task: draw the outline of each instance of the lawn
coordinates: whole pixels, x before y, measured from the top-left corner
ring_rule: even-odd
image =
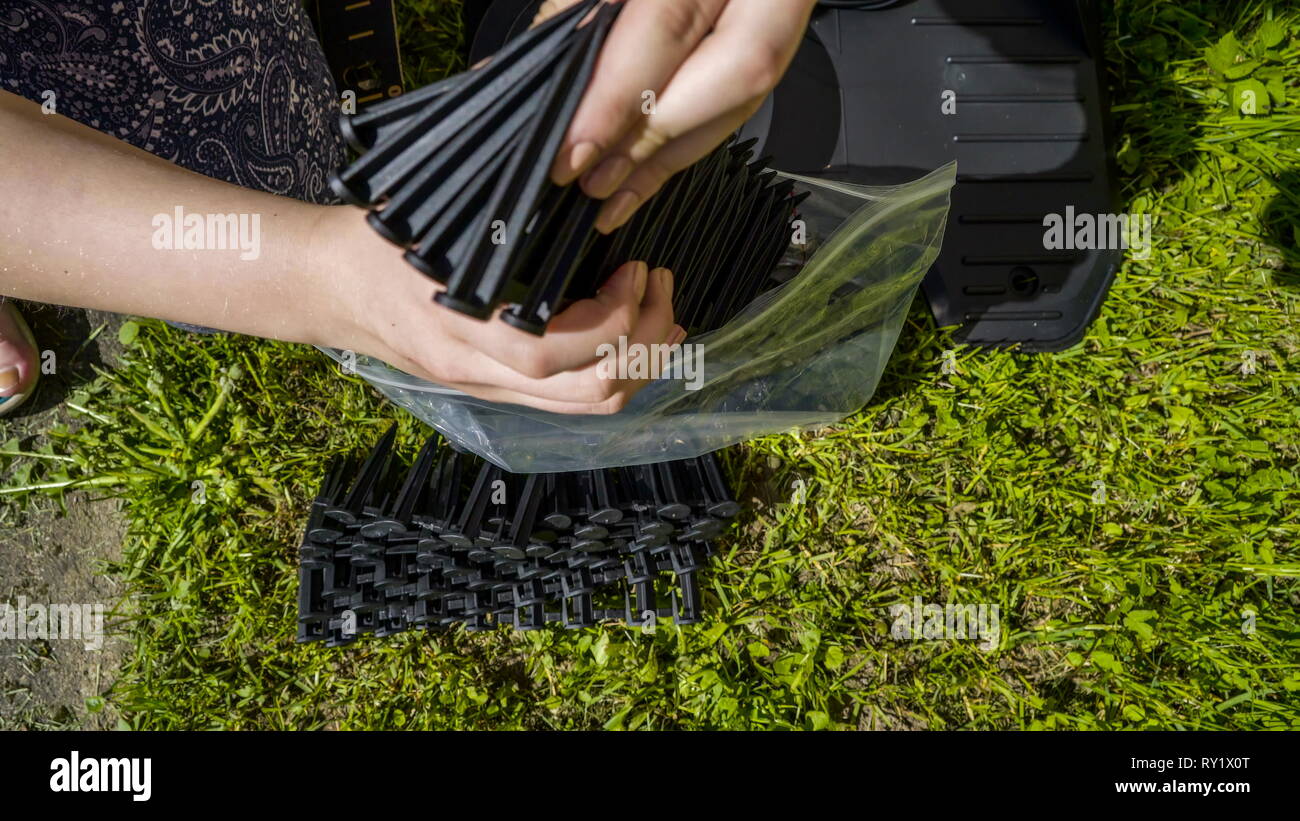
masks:
[[[763,438],[721,453],[744,510],[707,575],[705,623],[646,634],[620,625],[577,631],[408,634],[337,649],[295,644],[297,539],[328,457],[367,446],[395,419],[408,455],[428,431],[311,348],[237,337],[195,337],[150,320],[124,324],[122,361],[66,401],[82,424],[8,446],[3,461],[6,504],[20,505],[78,488],[122,497],[129,522],[123,560],[110,570],[127,585],[117,624],[130,644],[118,680],[90,710],[109,704],[132,728],[1300,728],[1300,325],[1300,17],[1282,2],[1120,0],[1107,6],[1107,50],[1125,210],[1155,215],[1153,254],[1125,263],[1099,319],[1079,346],[1057,355],[958,348],[917,300],[875,398],[854,417],[820,431]],[[417,85],[453,70],[460,34],[456,2],[399,2],[404,56]],[[997,605],[1001,630],[996,643],[895,639],[891,607],[922,602]],[[1244,117],[1233,103],[1241,88],[1260,89],[1272,105]]]

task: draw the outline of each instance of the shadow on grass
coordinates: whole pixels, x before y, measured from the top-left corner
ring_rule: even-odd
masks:
[[[1235,20],[1207,20],[1197,14],[1204,8],[1145,0],[1107,4],[1103,21],[1107,74],[1110,87],[1112,131],[1120,176],[1122,204],[1126,206],[1150,187],[1170,188],[1192,173],[1199,159],[1196,145],[1202,134],[1201,123],[1206,114],[1206,103],[1189,93],[1173,78],[1173,64],[1204,62],[1204,51],[1235,24]],[[1236,17],[1231,9],[1213,9],[1219,18]]]
[[[1275,273],[1274,280],[1280,285],[1294,291],[1300,291],[1300,205],[1296,205],[1300,197],[1300,170],[1284,173],[1274,184],[1283,192],[1275,196],[1264,209],[1261,221],[1268,242],[1281,253],[1282,268]]]

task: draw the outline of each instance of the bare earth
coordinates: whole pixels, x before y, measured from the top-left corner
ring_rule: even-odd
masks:
[[[112,618],[107,617],[122,596],[117,584],[103,574],[103,563],[119,558],[125,527],[118,500],[76,493],[68,497],[65,513],[55,500],[42,498],[24,508],[7,497],[0,497],[0,601],[17,607],[20,595],[30,604],[102,604],[106,615],[106,637],[99,649],[87,649],[85,641],[64,639],[0,639],[0,729],[49,728],[108,729],[118,722],[110,707],[93,711],[86,701],[105,694],[113,682],[127,646],[124,640],[113,636]],[[41,349],[56,352],[57,373],[43,376],[37,392],[14,416],[0,420],[0,442],[18,436],[24,451],[41,445],[43,433],[56,423],[76,424],[61,404],[73,389],[95,377],[91,366],[111,367],[120,349],[116,334],[123,318],[111,314],[26,305],[21,306]],[[96,338],[88,343],[91,333],[103,325]],[[8,486],[10,477],[0,477],[0,486]]]

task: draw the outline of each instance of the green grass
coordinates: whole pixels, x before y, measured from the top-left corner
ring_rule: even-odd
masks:
[[[1300,485],[1300,382],[1296,317],[1300,294],[1300,82],[1291,67],[1300,59],[1300,21],[1293,13],[1265,23],[1283,3],[1121,0],[1108,12],[1107,37],[1126,209],[1156,214],[1154,254],[1126,264],[1096,324],[1081,345],[1058,356],[957,350],[958,373],[943,374],[944,351],[955,347],[917,302],[875,399],[851,420],[816,433],[769,437],[727,450],[723,457],[746,509],[707,577],[707,620],[646,635],[620,626],[575,632],[406,635],[338,650],[294,644],[296,539],[328,455],[368,445],[395,418],[409,451],[422,428],[307,348],[240,338],[198,338],[150,321],[128,326],[129,358],[73,402],[84,409],[84,428],[50,433],[47,451],[73,460],[8,458],[9,489],[73,482],[124,495],[130,520],[126,561],[114,570],[133,584],[128,633],[135,646],[110,697],[131,727],[560,728],[1300,728]],[[901,641],[890,637],[890,605],[927,601],[999,605],[1002,639],[990,652],[968,641]],[[419,84],[447,69],[458,33],[454,2],[402,4],[405,55]],[[1253,80],[1278,95],[1268,116],[1242,117],[1230,105],[1235,85]]]

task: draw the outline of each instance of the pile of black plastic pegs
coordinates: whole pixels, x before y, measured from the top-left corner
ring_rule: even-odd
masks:
[[[638,260],[674,271],[676,279],[674,305],[678,323],[691,334],[718,328],[774,282],[770,275],[789,243],[790,225],[800,200],[789,181],[780,181],[751,156],[751,144],[729,143],[670,180],[626,225],[606,236],[593,228],[601,203],[586,196],[577,185],[555,186],[549,179],[550,168],[594,69],[598,53],[622,5],[585,0],[510,41],[484,65],[342,118],[341,130],[361,157],[331,178],[332,189],[345,201],[370,209],[368,220],[378,233],[406,250],[405,259],[416,269],[445,286],[435,301],[469,316],[487,320],[499,307],[503,321],[540,336],[553,316],[573,300],[589,297],[623,262]]]
[[[444,287],[433,298],[443,306],[483,320],[496,313],[513,326],[538,335],[569,302],[591,296],[622,263],[635,260],[674,271],[674,318],[692,335],[719,328],[767,289],[776,286],[802,196],[752,156],[752,143],[730,141],[671,179],[626,225],[605,236],[593,228],[601,205],[575,185],[555,186],[548,173],[621,5],[585,0],[520,35],[481,66],[341,119],[342,131],[361,157],[330,179],[340,198],[369,210],[368,221],[381,236],[406,249],[405,260]],[[669,619],[684,625],[701,619],[700,571],[713,553],[712,542],[738,510],[714,457],[562,474],[513,475],[475,456],[427,444],[411,466],[394,459],[392,430],[365,460],[336,460],[312,509],[301,553],[298,640],[344,644],[367,632],[381,636],[416,628],[484,630],[503,624],[533,630],[553,623],[576,629],[612,619],[636,626]]]
[[[301,550],[298,640],[345,644],[366,633],[383,636],[413,629],[446,629],[462,623],[470,631],[509,625],[525,631],[554,624],[576,629],[612,619],[634,626],[653,625],[659,620],[688,625],[701,619],[700,569],[713,554],[712,541],[739,510],[713,457],[623,468],[555,474],[514,475],[473,456],[440,447],[431,437],[409,466],[394,456],[395,425],[363,461],[335,460],[313,506]]]

